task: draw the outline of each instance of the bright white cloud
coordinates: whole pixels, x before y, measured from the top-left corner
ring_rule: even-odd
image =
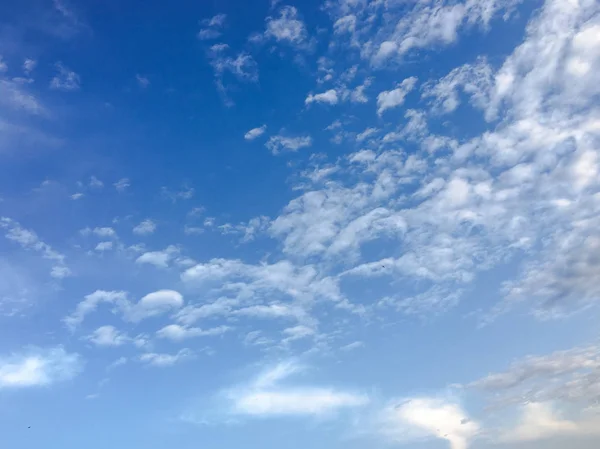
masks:
[[[31,348],[21,353],[8,356],[0,357],[0,388],[20,388],[52,385],[57,382],[70,380],[81,372],[83,368],[83,362],[77,353],[68,353],[61,345],[50,349]]]
[[[447,440],[451,449],[468,449],[470,443],[480,430],[480,425],[469,418],[460,405],[450,401],[432,398],[412,398],[401,403],[388,406],[381,414],[379,418],[379,431],[387,438],[393,441],[404,443],[432,438]]]
[[[179,292],[172,290],[160,290],[148,294],[141,298],[138,303],[132,304],[128,303],[123,306],[123,312],[126,320],[136,322],[152,317],[164,314],[181,308],[184,304],[183,296]]]
[[[155,231],[157,227],[157,225],[154,221],[150,219],[146,219],[141,222],[133,228],[133,233],[137,235],[141,235],[141,236],[153,234]]]
[[[307,386],[284,386],[280,383],[302,368],[291,362],[283,362],[262,372],[250,383],[226,391],[225,395],[231,403],[231,413],[241,415],[260,417],[291,416],[317,416],[330,414],[345,408],[359,407],[368,403],[368,397],[364,395],[327,388]]]
[[[377,99],[377,107],[378,105],[377,113],[381,116],[383,112],[389,109],[394,108],[403,104],[406,96],[415,86],[417,81],[417,77],[411,77],[402,81],[398,86],[398,87],[390,91],[384,91],[378,94]]]
[[[334,105],[338,103],[338,95],[335,89],[331,89],[325,92],[317,94],[310,94],[306,97],[305,102],[306,105],[313,103],[313,102],[331,104],[329,105]]]
[[[249,130],[244,136],[245,140],[253,140],[259,137],[264,134],[267,128],[267,125],[262,125],[262,126]]]

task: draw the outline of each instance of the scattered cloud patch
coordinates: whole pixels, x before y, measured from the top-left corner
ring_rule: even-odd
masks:
[[[385,111],[399,106],[403,104],[406,96],[415,86],[417,81],[417,77],[411,77],[404,80],[394,89],[390,91],[383,91],[377,95],[377,113],[381,116]]]
[[[50,88],[53,89],[65,91],[76,91],[80,89],[81,80],[79,75],[73,71],[69,69],[59,62],[55,66],[57,73],[52,79],[50,83]]]
[[[61,345],[55,347],[46,349],[33,347],[22,352],[0,357],[0,389],[48,386],[58,382],[71,380],[83,370],[83,362],[79,354],[67,352]]]
[[[157,226],[156,222],[150,219],[145,219],[133,228],[132,232],[137,235],[143,236],[153,234],[156,230]]]
[[[262,126],[249,130],[244,136],[245,140],[251,141],[263,135],[267,129],[267,125],[262,125]]]
[[[308,147],[312,145],[312,138],[309,136],[304,136],[292,137],[280,135],[274,135],[276,136],[271,136],[265,145],[271,152],[274,155],[287,151],[291,152],[295,152],[303,148]]]

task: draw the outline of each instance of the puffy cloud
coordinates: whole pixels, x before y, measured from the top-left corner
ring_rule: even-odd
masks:
[[[128,303],[123,306],[124,317],[129,321],[138,322],[145,319],[163,314],[181,308],[184,304],[183,296],[179,292],[172,290],[160,290],[148,294],[141,298],[138,303],[132,304]]]
[[[279,11],[279,17],[267,17],[266,22],[266,29],[264,35],[268,38],[272,38],[279,42],[284,42],[296,46],[300,46],[306,42],[308,35],[306,28],[303,22],[298,16],[298,11],[295,7],[289,6],[283,6]]]
[[[310,94],[306,97],[305,102],[306,105],[313,103],[313,102],[331,104],[329,105],[334,105],[338,103],[338,95],[335,89],[331,89],[325,92],[317,94]]]
[[[493,73],[492,69],[484,58],[478,59],[474,64],[466,64],[454,69],[447,75],[433,83],[426,83],[423,87],[422,98],[434,98],[433,107],[434,111],[441,113],[449,113],[454,111],[460,104],[459,89],[470,96],[471,103],[481,109],[484,109],[487,105],[488,99],[487,97],[493,84]]]
[[[471,440],[477,435],[480,429],[479,424],[471,420],[459,404],[445,400],[426,397],[422,398],[411,398],[401,403],[388,406],[379,416],[379,430],[386,437],[393,441],[405,442],[433,438],[447,440],[451,449],[467,449],[470,445]]]
[[[224,393],[230,404],[230,412],[237,415],[244,415],[256,417],[297,416],[319,416],[333,413],[342,409],[362,406],[368,403],[369,399],[365,395],[328,388],[305,386],[285,386],[280,383],[299,371],[301,367],[291,362],[283,362],[265,370],[249,383],[228,390]]]
[[[65,91],[74,91],[79,90],[81,82],[79,75],[73,71],[67,68],[60,62],[55,65],[57,73],[53,78],[50,83],[50,88]]]
[[[111,304],[115,306],[115,311],[120,312],[126,321],[134,322],[138,322],[151,317],[160,315],[181,308],[184,303],[182,295],[174,290],[159,290],[148,294],[143,297],[136,303],[130,301],[126,292],[122,291],[110,291],[98,290],[85,296],[84,300],[78,303],[74,312],[62,320],[71,330],[75,330],[83,321],[87,315],[94,312],[100,304]],[[105,328],[101,332],[110,332],[110,329]]]
[[[259,137],[264,134],[267,128],[267,125],[262,125],[262,126],[249,130],[244,136],[245,140],[253,140]]]
[[[133,228],[133,233],[137,235],[148,235],[154,233],[157,227],[156,222],[150,219],[146,219],[141,222]]]
[[[170,263],[179,253],[179,249],[172,245],[161,251],[156,251],[146,252],[140,255],[136,260],[136,264],[148,264],[153,265],[158,268],[168,268]]]
[[[291,137],[280,135],[274,135],[276,136],[271,136],[265,145],[271,152],[274,155],[278,154],[283,151],[288,151],[295,152],[303,148],[308,147],[312,145],[312,138],[309,136],[305,136]]]
[[[57,382],[71,380],[83,370],[83,363],[79,355],[75,353],[68,353],[61,345],[49,349],[31,348],[22,353],[0,357],[0,388],[20,388],[52,385]]]
[[[385,110],[397,107],[403,104],[406,96],[415,86],[417,81],[417,77],[411,77],[402,81],[398,86],[398,87],[390,91],[382,91],[377,98],[377,107],[378,105],[377,113],[381,116]]]

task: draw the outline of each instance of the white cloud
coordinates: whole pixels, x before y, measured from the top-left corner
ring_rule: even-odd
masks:
[[[111,241],[103,241],[105,242],[101,242],[96,245],[95,250],[100,252],[109,251],[113,249],[113,242]]]
[[[194,197],[195,189],[191,187],[183,188],[177,191],[173,191],[165,187],[161,187],[161,193],[165,198],[170,199],[174,204],[179,200],[188,200]]]
[[[231,405],[230,411],[234,414],[259,417],[296,416],[320,416],[334,413],[342,409],[362,406],[368,403],[368,397],[364,395],[327,388],[304,386],[284,386],[280,383],[299,371],[302,368],[291,362],[283,362],[262,372],[252,381],[248,384],[233,388],[224,392]]]
[[[96,290],[96,291],[85,296],[84,300],[78,303],[74,312],[62,320],[71,330],[73,330],[78,327],[83,321],[87,315],[94,312],[100,304],[106,303],[111,304],[124,304],[127,300],[127,294],[123,291],[112,291]]]
[[[61,345],[49,349],[31,348],[21,353],[8,356],[0,357],[0,388],[17,388],[41,386],[47,386],[57,382],[71,380],[83,370],[83,363],[79,355],[75,353],[68,353]]]
[[[259,137],[264,134],[267,128],[267,125],[262,125],[262,126],[249,130],[244,136],[245,140],[253,140]]]
[[[487,96],[490,91],[493,84],[493,73],[485,58],[480,58],[473,64],[466,64],[454,69],[447,75],[435,82],[426,83],[423,87],[423,91],[422,98],[434,98],[433,106],[433,110],[439,113],[449,113],[454,111],[460,103],[459,88],[466,94],[470,96],[471,103],[481,109],[483,109],[487,106],[488,100]]]
[[[104,187],[104,183],[95,176],[91,176],[89,181],[88,186],[93,189],[101,189]]]
[[[170,263],[179,253],[179,249],[172,245],[161,251],[154,251],[146,252],[140,255],[136,260],[136,264],[148,264],[153,265],[158,268],[168,268]]]
[[[265,145],[274,155],[278,154],[283,151],[289,151],[294,152],[298,150],[312,145],[312,140],[310,136],[287,137],[280,135],[271,136]]]
[[[139,356],[139,360],[144,363],[154,366],[159,367],[168,367],[185,360],[193,357],[193,353],[189,348],[184,348],[179,351],[175,354],[159,353],[145,353]]]
[[[43,258],[52,261],[53,265],[50,274],[54,279],[61,279],[69,276],[72,274],[65,261],[66,257],[52,248],[51,246],[39,239],[36,233],[30,230],[23,228],[18,222],[6,217],[0,217],[0,228],[7,229],[5,236],[6,238],[19,244],[23,249],[39,252]]]
[[[201,23],[203,26],[197,35],[198,39],[203,40],[210,40],[218,38],[222,35],[222,29],[225,23],[226,19],[226,14],[218,14],[209,19],[204,19]]]
[[[0,79],[0,105],[6,106],[15,111],[22,111],[37,116],[47,116],[48,114],[47,108],[43,105],[37,97],[27,91],[24,87],[13,81]],[[4,132],[9,131],[6,128]]]
[[[130,186],[130,180],[127,178],[122,178],[113,184],[115,188],[118,192],[123,192],[129,188]]]
[[[181,341],[185,339],[204,336],[215,336],[220,335],[232,329],[228,326],[222,325],[217,327],[205,329],[194,327],[187,327],[176,324],[172,324],[164,327],[157,331],[156,335],[160,338],[169,339],[175,341]]]
[[[266,22],[266,26],[265,37],[274,39],[279,42],[284,42],[296,46],[300,46],[306,42],[308,35],[306,28],[302,20],[298,16],[298,11],[295,7],[289,6],[283,6],[279,11],[279,17],[267,17]]]
[[[380,116],[388,109],[394,108],[403,104],[406,96],[415,86],[417,81],[417,77],[411,77],[402,81],[398,86],[398,87],[390,91],[382,91],[377,98],[377,105],[378,107],[377,112]]]
[[[55,65],[55,66],[58,73],[53,78],[50,83],[50,87],[54,89],[66,91],[72,91],[79,90],[81,82],[79,75],[73,71],[67,68],[60,62]]]
[[[28,75],[34,70],[37,65],[37,61],[30,58],[28,58],[24,60],[23,65],[23,70],[27,76]]]
[[[82,193],[76,193],[74,194],[73,194],[69,197],[73,200],[78,200],[84,197],[84,194]]]
[[[596,436],[600,436],[600,417],[596,416],[589,418],[585,418],[580,421],[572,421],[561,418],[553,409],[551,403],[529,403],[522,406],[522,415],[519,423],[515,428],[506,430],[500,435],[500,441],[511,443],[527,441],[534,441],[546,439],[554,437]]]
[[[109,325],[105,325],[98,328],[90,335],[86,337],[86,341],[87,340],[98,346],[120,346],[129,342],[130,338],[126,334],[119,331],[113,326]]]
[[[149,235],[155,232],[155,231],[157,227],[156,222],[150,219],[146,219],[141,222],[133,228],[133,233],[137,235]]]
[[[113,228],[109,227],[95,227],[92,232],[96,235],[100,237],[115,238],[117,237],[116,231]]]
[[[425,397],[408,399],[399,404],[393,404],[385,408],[378,418],[379,430],[383,436],[393,441],[404,443],[425,439],[436,438],[448,441],[451,449],[467,449],[470,445],[471,440],[477,435],[480,429],[480,425],[470,419],[461,406],[451,401]]]
[[[498,405],[519,404],[527,401],[534,402],[544,402],[565,401],[575,403],[593,402],[600,393],[600,345],[589,345],[555,352],[540,356],[530,356],[514,362],[505,372],[492,373],[469,384],[469,387],[491,395],[493,402]]]
[[[356,141],[358,142],[362,142],[363,141],[369,137],[377,133],[379,130],[375,128],[369,127],[371,128],[366,128],[363,132],[359,133],[356,137]]]
[[[8,66],[1,55],[0,56],[0,73],[6,72],[8,70]]]
[[[184,304],[183,296],[179,292],[172,290],[160,290],[148,294],[143,297],[136,304],[127,303],[122,306],[124,317],[127,321],[138,322],[148,318],[164,314],[181,308]]]
[[[369,99],[365,93],[366,89],[370,86],[372,82],[372,78],[366,78],[362,84],[354,88],[350,94],[350,100],[354,103],[367,103]]]
[[[335,89],[331,89],[325,92],[317,94],[309,94],[305,100],[305,104],[310,104],[314,102],[321,103],[326,103],[332,105],[338,104],[338,95]]]

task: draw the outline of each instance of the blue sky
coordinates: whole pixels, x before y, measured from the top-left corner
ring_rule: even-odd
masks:
[[[594,0],[384,0],[148,2],[30,0],[0,5],[0,432],[3,448],[194,448],[200,447],[327,448],[398,447],[431,449],[556,448],[592,449],[600,436],[600,347],[598,332],[600,221],[600,8]]]

